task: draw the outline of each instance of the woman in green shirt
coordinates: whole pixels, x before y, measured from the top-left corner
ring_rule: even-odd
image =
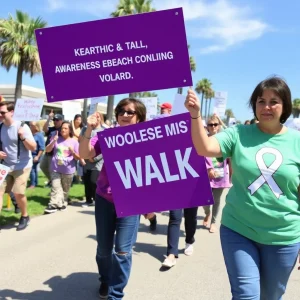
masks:
[[[191,133],[194,146],[198,154],[207,157],[216,157],[221,160],[231,157],[233,173],[232,180],[233,185],[226,198],[226,204],[223,211],[220,234],[223,253],[231,286],[232,299],[278,300],[282,299],[290,275],[295,265],[300,248],[300,203],[298,194],[300,171],[300,133],[288,128],[283,125],[291,114],[292,108],[291,93],[289,88],[283,80],[277,77],[273,77],[259,83],[253,92],[249,103],[259,123],[248,125],[240,125],[229,128],[214,136],[208,137],[202,124],[199,101],[194,91],[189,89],[185,104],[191,115]]]

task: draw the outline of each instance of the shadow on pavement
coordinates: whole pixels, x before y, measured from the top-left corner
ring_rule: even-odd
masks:
[[[90,210],[81,210],[83,211],[78,211],[78,213],[90,215],[95,215],[95,211],[93,210],[88,211]]]
[[[167,236],[168,226],[167,224],[159,224],[159,219],[157,225],[157,226],[155,231],[151,231],[149,225],[146,225],[142,223],[139,225],[139,229],[138,232],[150,233],[151,234],[156,235],[160,234],[161,235],[165,235],[167,240]],[[185,237],[185,235],[184,231],[180,229],[180,237]]]
[[[75,273],[71,274],[65,278],[63,278],[60,276],[55,276],[43,283],[47,289],[51,289],[51,291],[39,290],[34,291],[26,293],[20,292],[13,290],[0,290],[0,299],[7,299],[30,300],[46,300],[61,299],[66,300],[99,299],[98,292],[99,285],[98,282],[98,274],[94,273],[80,272],[82,273]]]
[[[156,259],[161,262],[164,260],[164,255],[165,255],[167,250],[167,246],[159,246],[154,244],[150,244],[146,243],[136,242],[133,248],[134,252],[137,253],[146,253],[150,255]]]

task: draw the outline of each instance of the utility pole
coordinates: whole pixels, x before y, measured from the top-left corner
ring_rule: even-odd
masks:
[[[83,104],[83,114],[82,119],[83,117],[83,123],[86,124],[87,120],[87,108],[88,104],[87,106],[88,99],[86,98],[85,97]]]

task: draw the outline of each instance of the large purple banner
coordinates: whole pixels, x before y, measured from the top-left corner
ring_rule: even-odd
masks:
[[[42,68],[43,75],[48,102],[52,102],[76,99],[155,90],[193,85],[191,75],[185,28],[182,8],[166,10],[108,19],[55,27],[40,29],[35,31]]]
[[[190,130],[190,117],[188,113],[127,126],[110,129],[98,133],[101,148],[110,184],[118,217],[161,211],[193,207],[213,204],[213,199],[205,163],[204,157],[198,156],[192,145]]]

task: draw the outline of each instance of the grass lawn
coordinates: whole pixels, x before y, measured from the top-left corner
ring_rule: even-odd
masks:
[[[27,189],[26,194],[28,202],[28,212],[31,217],[44,214],[44,210],[48,203],[50,198],[49,194],[51,189],[44,187],[44,182],[47,181],[46,177],[41,172],[39,173],[38,186],[33,189]],[[0,225],[5,225],[14,223],[19,220],[20,214],[14,214],[14,207],[11,203],[11,211],[6,211],[7,205],[7,194],[4,197],[4,203],[1,215],[0,221]],[[84,194],[84,184],[73,184],[70,190],[69,194],[69,198],[74,199],[83,200]]]

